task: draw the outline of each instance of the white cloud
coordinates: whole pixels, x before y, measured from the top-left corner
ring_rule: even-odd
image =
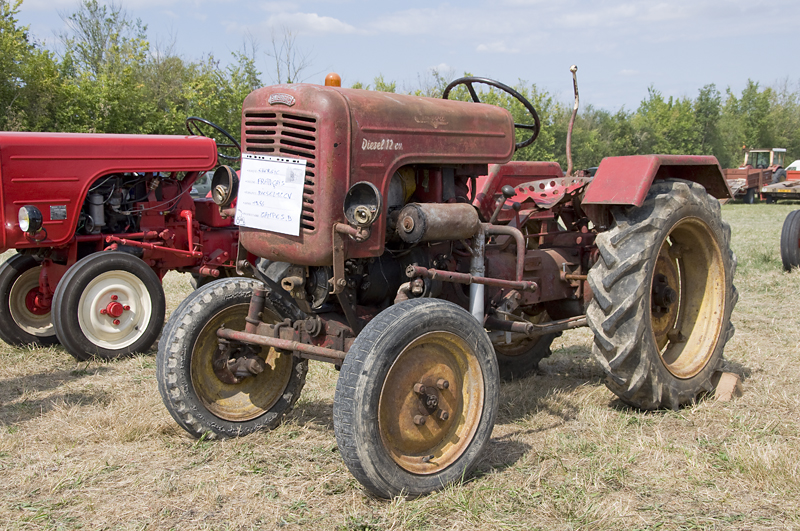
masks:
[[[305,33],[322,34],[322,33],[345,34],[360,33],[356,28],[351,25],[332,17],[325,16],[321,16],[316,13],[290,13],[282,12],[271,16],[266,22],[266,25],[270,27],[285,27]]]
[[[497,53],[520,53],[520,48],[509,47],[502,41],[497,41],[485,44],[481,44],[476,47],[476,51],[480,52]]]

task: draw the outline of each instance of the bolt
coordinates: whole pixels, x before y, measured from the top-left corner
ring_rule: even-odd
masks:
[[[107,310],[106,308],[102,308],[99,313],[103,315],[107,314]]]
[[[449,383],[446,379],[440,378],[437,382],[437,386],[439,390],[444,390],[449,388]]]
[[[421,383],[416,383],[413,387],[414,392],[421,395],[425,394],[425,385]]]
[[[128,305],[126,305],[122,308],[126,311],[129,311],[130,310],[130,306]]]
[[[114,301],[118,300],[118,296],[116,295],[112,295],[111,298],[112,301]]]
[[[345,287],[347,284],[346,280],[342,278],[337,280],[337,285],[341,287]]]
[[[426,417],[422,415],[416,415],[413,420],[415,424],[419,426],[424,425],[426,421]]]
[[[422,457],[422,461],[423,463],[427,463],[431,461],[435,457],[433,454]]]
[[[438,415],[437,415],[439,419],[443,421],[447,421],[449,418],[449,414],[448,412],[443,410],[439,410]]]
[[[114,319],[113,322],[114,325],[118,325],[120,324],[120,320],[118,319]]]

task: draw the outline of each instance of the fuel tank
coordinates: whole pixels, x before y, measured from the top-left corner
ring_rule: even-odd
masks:
[[[253,92],[243,101],[242,144],[244,153],[302,159],[307,161],[299,235],[295,236],[241,227],[240,242],[251,253],[272,260],[319,266],[332,264],[332,230],[334,223],[346,223],[343,211],[343,202],[350,185],[363,181],[370,182],[386,199],[392,175],[400,168],[409,165],[426,165],[432,167],[455,167],[507,162],[513,156],[515,139],[513,119],[508,111],[492,105],[306,84],[268,86]],[[383,211],[372,227],[370,239],[357,245],[348,245],[347,257],[379,257],[383,252],[388,207],[383,200]]]

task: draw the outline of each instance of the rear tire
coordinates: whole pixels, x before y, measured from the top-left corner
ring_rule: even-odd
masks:
[[[749,188],[746,192],[744,199],[744,203],[747,204],[754,204],[755,200],[756,193],[756,189],[754,188]]]
[[[142,260],[130,254],[116,251],[104,251],[89,255],[75,263],[67,272],[57,286],[53,299],[53,320],[57,336],[69,353],[79,361],[93,358],[112,359],[148,350],[154,343],[164,323],[165,297],[159,278]]]
[[[483,328],[471,314],[451,302],[424,298],[401,302],[383,311],[371,321],[357,337],[344,361],[336,387],[334,403],[334,426],[338,447],[349,470],[366,489],[380,497],[419,496],[441,489],[464,478],[474,466],[491,434],[498,408],[499,384],[497,364],[492,346]]]
[[[52,315],[50,310],[45,311],[34,304],[39,285],[40,264],[33,256],[17,254],[10,258],[0,266],[0,339],[11,345],[18,346],[30,345],[43,346],[58,344],[58,340],[52,321]]]
[[[796,210],[789,213],[784,222],[781,234],[781,254],[784,270],[789,271],[795,267],[800,267],[800,210]]]
[[[729,248],[730,228],[721,218],[719,202],[697,184],[678,180],[668,180],[654,183],[642,207],[614,207],[611,211],[614,221],[612,228],[596,237],[600,258],[587,275],[594,297],[587,311],[587,320],[595,335],[593,353],[608,375],[606,384],[623,402],[641,409],[676,408],[694,401],[702,394],[713,390],[711,378],[721,365],[724,346],[733,333],[730,315],[738,297],[732,282],[736,261]]]

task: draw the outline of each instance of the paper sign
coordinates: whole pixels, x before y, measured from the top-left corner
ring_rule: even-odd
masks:
[[[235,225],[299,236],[302,208],[306,161],[301,159],[243,154],[235,219]]]

